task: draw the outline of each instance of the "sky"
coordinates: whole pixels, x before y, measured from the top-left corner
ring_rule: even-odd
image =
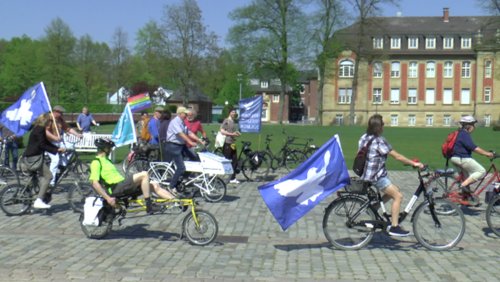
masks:
[[[178,5],[181,0],[0,0],[0,38],[8,40],[24,35],[37,40],[45,35],[45,30],[52,20],[59,17],[69,26],[74,36],[78,38],[88,33],[94,41],[111,44],[112,37],[117,28],[122,28],[128,35],[129,44],[134,45],[137,31],[152,19],[160,23],[165,5]],[[486,14],[476,5],[476,0],[400,0],[400,8],[389,6],[384,7],[383,16],[395,16],[399,10],[403,16],[442,16],[444,7],[449,7],[451,16],[477,16]],[[229,29],[234,23],[228,18],[228,14],[234,9],[248,5],[253,0],[196,0],[202,12],[203,21],[209,31],[215,32],[220,38],[219,45],[226,46],[225,38]]]

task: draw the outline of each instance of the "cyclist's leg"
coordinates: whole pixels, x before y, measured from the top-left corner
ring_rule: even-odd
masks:
[[[51,159],[50,166],[49,168],[52,175],[52,177],[50,180],[50,185],[55,185],[55,178],[57,171],[59,163],[60,158],[58,153],[54,154],[48,153],[48,155],[50,158]]]
[[[465,158],[453,157],[451,159],[452,163],[458,167],[463,171],[466,178],[462,182],[461,186],[465,187],[475,182],[482,177],[483,177],[486,172],[485,168],[480,165],[477,161],[472,158]]]
[[[399,187],[395,185],[391,182],[387,176],[381,178],[375,183],[375,187],[381,190],[384,194],[384,201],[388,196],[393,200],[391,208],[391,229],[399,227],[399,216],[401,204],[403,199],[403,195],[400,191]],[[403,236],[408,235],[408,232],[404,230],[400,230],[403,231],[399,235]]]

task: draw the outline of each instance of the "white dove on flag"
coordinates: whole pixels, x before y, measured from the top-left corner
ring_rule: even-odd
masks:
[[[32,119],[33,113],[31,110],[32,101],[35,97],[36,96],[36,92],[34,89],[31,94],[29,99],[27,99],[21,100],[20,106],[21,107],[6,111],[6,116],[9,120],[14,121],[20,121],[20,124],[23,126],[30,124]]]
[[[286,180],[275,185],[274,187],[280,195],[287,197],[297,197],[296,202],[301,205],[308,205],[309,201],[314,202],[317,198],[324,190],[324,186],[320,185],[320,184],[325,178],[327,172],[326,168],[327,168],[330,161],[331,153],[327,150],[323,156],[324,160],[324,166],[318,171],[319,168],[312,167],[308,170],[306,179],[303,180],[291,179]]]

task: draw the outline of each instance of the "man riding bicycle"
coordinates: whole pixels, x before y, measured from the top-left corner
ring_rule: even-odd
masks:
[[[150,214],[154,213],[155,209],[152,204],[150,193],[151,189],[160,197],[166,199],[173,199],[174,197],[171,193],[166,190],[161,188],[158,183],[151,183],[148,175],[146,171],[139,172],[125,178],[121,175],[115,165],[107,157],[115,145],[113,141],[105,138],[98,138],[94,143],[98,150],[96,158],[91,162],[90,169],[90,180],[95,191],[107,201],[107,203],[114,207],[116,206],[116,198],[126,196],[134,196],[141,190],[146,204],[146,212]]]

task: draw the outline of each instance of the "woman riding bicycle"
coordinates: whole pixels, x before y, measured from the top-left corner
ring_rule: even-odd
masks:
[[[390,181],[385,165],[387,160],[388,155],[403,163],[416,167],[423,168],[424,164],[409,159],[394,150],[384,137],[382,137],[384,123],[381,115],[375,114],[368,120],[368,127],[365,134],[361,137],[358,144],[358,148],[361,149],[372,139],[372,142],[368,149],[367,161],[365,165],[364,173],[361,177],[363,180],[372,182],[375,187],[384,193],[383,200],[385,202],[392,198],[393,201],[391,211],[391,225],[388,230],[389,235],[396,236],[408,236],[409,232],[403,229],[399,224],[399,214],[403,196],[399,188]]]
[[[161,188],[158,183],[151,183],[148,175],[146,171],[139,172],[125,178],[121,175],[116,167],[107,157],[115,145],[113,141],[103,138],[98,138],[94,143],[97,148],[98,152],[95,160],[93,160],[90,166],[90,180],[95,191],[107,201],[112,207],[116,207],[116,197],[131,196],[136,195],[141,190],[145,200],[147,213],[151,214],[155,212],[150,196],[151,187],[159,197],[166,199],[173,199],[174,197],[171,193]]]
[[[452,164],[459,168],[464,174],[465,178],[461,184],[462,192],[470,194],[471,192],[468,186],[482,177],[486,171],[479,163],[472,158],[472,152],[475,152],[486,157],[491,158],[495,155],[491,152],[486,151],[475,145],[471,137],[471,133],[474,131],[477,120],[471,116],[463,116],[460,120],[461,127],[454,145],[453,154],[450,160]]]

